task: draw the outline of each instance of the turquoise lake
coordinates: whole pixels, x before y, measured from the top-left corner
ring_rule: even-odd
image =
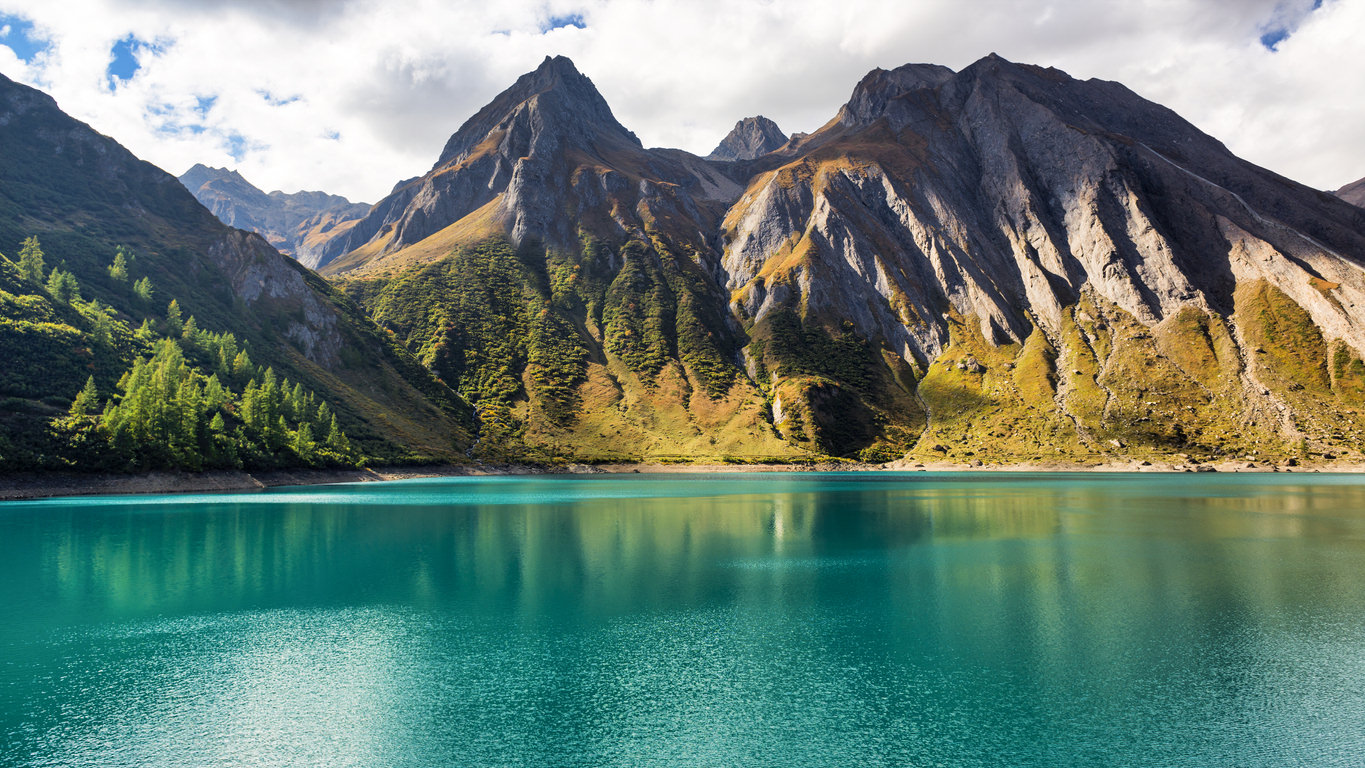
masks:
[[[459,478],[282,489],[257,494],[91,498],[0,503],[0,766],[413,766],[1365,766],[1365,477],[1334,475],[755,474]]]

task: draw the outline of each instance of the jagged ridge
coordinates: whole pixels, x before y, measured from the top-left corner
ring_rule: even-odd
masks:
[[[278,250],[312,268],[317,268],[323,256],[320,245],[344,232],[369,211],[370,206],[363,203],[352,203],[344,197],[316,191],[305,191],[289,194],[277,190],[266,194],[235,171],[196,164],[178,179],[199,201],[227,225],[255,232],[263,236]]]

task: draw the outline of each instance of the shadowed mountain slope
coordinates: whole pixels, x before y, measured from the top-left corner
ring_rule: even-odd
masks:
[[[46,94],[0,77],[0,242],[10,254],[0,316],[0,341],[12,365],[3,378],[0,397],[6,397],[0,451],[12,465],[41,463],[41,430],[47,419],[63,412],[91,374],[102,396],[114,396],[120,377],[135,356],[150,354],[153,335],[183,326],[189,347],[201,332],[232,335],[257,365],[273,367],[280,377],[302,384],[328,405],[365,455],[383,458],[456,455],[469,443],[467,406],[326,282],[279,253],[258,236],[224,226],[172,176],[140,160],[117,143],[64,114]],[[13,269],[22,239],[37,237],[46,256],[42,275],[55,268],[74,277],[78,297],[50,279],[46,285]],[[181,315],[167,318],[167,304],[174,299]]]

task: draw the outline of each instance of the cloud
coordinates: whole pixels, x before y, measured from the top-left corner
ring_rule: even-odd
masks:
[[[263,189],[315,188],[374,202],[398,181],[428,170],[448,136],[477,109],[548,54],[566,54],[596,83],[621,121],[649,146],[676,146],[705,155],[740,117],[764,113],[788,131],[811,131],[830,118],[868,69],[926,60],[958,69],[993,51],[1014,60],[1059,67],[1078,77],[1115,79],[1181,113],[1247,159],[1317,187],[1337,187],[1365,173],[1365,78],[1353,30],[1365,29],[1365,0],[980,0],[969,5],[951,0],[522,0],[493,3],[440,0],[75,0],[0,0],[0,23],[24,30],[29,56],[6,47],[15,34],[0,35],[0,72],[52,92],[64,109],[175,174],[197,162],[233,166]]]

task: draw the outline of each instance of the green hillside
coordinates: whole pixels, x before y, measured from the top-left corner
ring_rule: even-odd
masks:
[[[567,254],[529,242],[518,248],[499,238],[455,251],[445,259],[407,269],[393,277],[341,282],[342,288],[432,370],[477,407],[482,429],[476,455],[499,458],[622,460],[682,458],[747,461],[803,459],[813,452],[782,437],[770,422],[764,394],[732,360],[738,356],[738,344],[717,308],[722,307],[695,262],[678,256],[661,241],[632,240],[616,247],[587,237],[579,252]]]
[[[219,380],[234,399],[221,405],[227,429],[246,425],[238,407],[249,383],[272,371],[277,383],[299,384],[317,406],[325,403],[353,449],[306,460],[286,451],[277,432],[254,452],[244,442],[237,456],[245,465],[460,459],[471,442],[469,407],[321,278],[274,251],[260,237],[224,227],[173,178],[66,115],[46,95],[0,78],[4,115],[0,127],[0,250],[8,253],[0,296],[0,348],[11,353],[0,381],[0,444],[7,469],[66,466],[49,424],[65,412],[91,376],[103,398],[121,399],[118,383],[139,358],[159,354],[158,338],[171,337],[181,349],[189,370],[206,379],[216,372],[211,339],[230,338],[260,369],[235,381]],[[24,242],[34,236],[43,251],[42,274],[25,277],[18,269]],[[155,453],[140,454],[129,466],[195,466],[196,460]],[[195,332],[185,335],[165,313],[173,300]],[[64,281],[77,287],[80,299],[62,300]],[[297,414],[286,419],[291,432],[310,419]],[[315,436],[331,424],[310,424]]]

